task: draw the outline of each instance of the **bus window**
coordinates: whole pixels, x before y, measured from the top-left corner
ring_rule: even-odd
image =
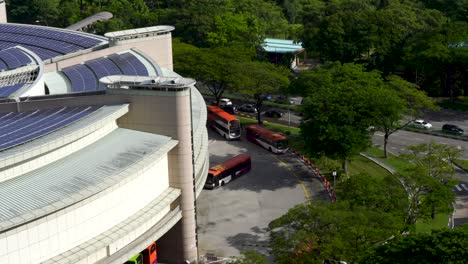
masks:
[[[206,183],[205,184],[205,188],[212,189],[216,187],[221,186],[238,177],[250,171],[251,169],[251,157],[247,154],[240,154],[236,156],[217,165],[210,168]]]
[[[279,149],[287,149],[288,147],[288,141],[286,140],[281,140],[276,143],[276,147]]]
[[[208,112],[208,123],[210,127],[211,127],[226,139],[226,140],[239,139],[241,131],[240,128],[240,121],[235,117],[226,112],[220,108],[215,106],[208,106],[207,110]]]
[[[283,135],[269,130],[261,126],[257,125],[250,125],[246,127],[246,138],[250,141],[261,146],[266,149],[274,153],[285,153],[288,149],[288,144],[287,137]]]

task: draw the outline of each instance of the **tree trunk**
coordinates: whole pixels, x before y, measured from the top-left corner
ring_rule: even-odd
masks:
[[[384,158],[387,158],[387,146],[388,142],[389,134],[386,132],[384,136]]]
[[[260,111],[257,110],[257,118],[258,124],[262,124],[261,118],[261,114]]]

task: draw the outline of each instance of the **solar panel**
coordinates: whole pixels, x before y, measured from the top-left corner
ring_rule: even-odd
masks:
[[[0,32],[11,33],[32,36],[42,37],[47,38],[53,40],[57,40],[62,42],[76,45],[82,48],[89,48],[95,46],[103,41],[89,36],[88,36],[65,31],[51,28],[46,28],[31,26],[32,25],[27,26],[6,24],[0,24]]]
[[[4,98],[8,97],[17,91],[24,86],[24,83],[18,83],[20,84],[15,84],[7,86],[0,87],[0,98]]]
[[[18,49],[14,48],[10,48],[10,49],[1,50],[0,53],[0,59],[4,61],[8,68],[12,69],[20,67],[28,64],[31,63],[31,59],[22,51]]]
[[[45,37],[34,36],[17,34],[13,33],[2,33],[0,36],[0,41],[8,41],[20,44],[23,44],[32,46],[36,46],[52,50],[60,53],[65,54],[77,51],[83,49],[80,46],[73,44],[57,40],[45,38]]]
[[[86,61],[85,63],[95,74],[97,77],[99,79],[106,76],[115,75],[121,75],[122,73],[118,67],[109,59],[105,58],[99,58],[94,60]],[[99,90],[103,90],[105,89],[105,85],[101,83],[99,83]]]
[[[68,107],[24,112],[8,113],[2,113],[0,116],[0,151],[22,144],[46,135],[73,123],[98,110],[101,106],[81,106],[77,107]]]
[[[3,70],[9,69],[8,68],[8,67],[4,61],[0,58],[0,71]]]
[[[138,75],[136,69],[124,58],[118,54],[112,54],[107,57],[110,59],[120,68],[125,75]]]
[[[137,72],[137,75],[144,76],[148,76],[148,72],[145,66],[137,57],[130,53],[125,53],[121,54],[121,57],[129,62]]]
[[[72,91],[76,92],[97,91],[97,85],[98,81],[95,75],[87,66],[82,64],[72,66],[68,67],[62,69],[62,72],[70,79]]]

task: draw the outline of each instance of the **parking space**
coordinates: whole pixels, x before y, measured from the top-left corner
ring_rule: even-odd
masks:
[[[227,142],[217,134],[210,130],[210,165],[214,165],[240,153],[249,153],[252,158],[252,170],[247,174],[215,190],[204,190],[197,201],[197,216],[200,254],[212,253],[218,256],[236,256],[242,251],[252,250],[267,254],[269,250],[267,243],[268,235],[267,226],[270,221],[282,215],[295,205],[306,202],[310,199],[327,199],[327,195],[322,184],[317,178],[313,178],[309,169],[299,160],[291,154],[275,155],[245,140]]]

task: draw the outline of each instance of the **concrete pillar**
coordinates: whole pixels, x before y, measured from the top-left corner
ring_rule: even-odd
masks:
[[[6,4],[4,0],[0,0],[0,23],[7,23],[7,17],[6,8]]]
[[[114,91],[114,93],[129,94],[130,110],[128,114],[120,119],[118,123],[121,127],[169,136],[179,141],[178,145],[168,153],[169,177],[169,185],[182,191],[180,199],[180,207],[182,211],[182,218],[176,226],[158,242],[161,247],[167,248],[172,247],[171,252],[175,252],[169,256],[164,256],[165,263],[183,263],[187,260],[193,262],[197,260],[198,256],[196,228],[195,207],[195,193],[193,165],[191,105],[190,92],[188,86],[186,91],[162,93],[143,90],[126,90]]]

